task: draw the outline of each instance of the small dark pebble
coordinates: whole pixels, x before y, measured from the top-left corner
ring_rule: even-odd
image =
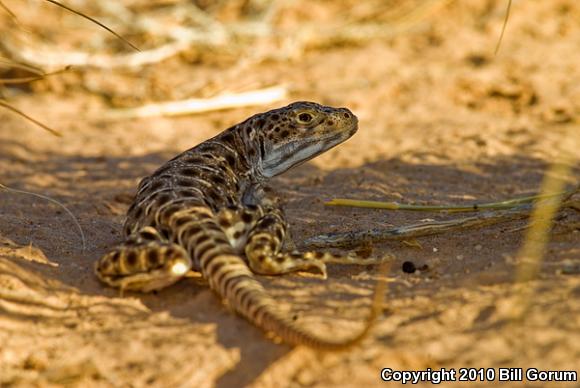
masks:
[[[489,60],[486,56],[478,54],[472,54],[467,57],[466,60],[468,63],[475,67],[480,67],[485,65],[489,63]]]
[[[403,261],[402,268],[403,272],[408,273],[414,273],[417,269],[414,263],[409,261],[405,261],[404,263]]]

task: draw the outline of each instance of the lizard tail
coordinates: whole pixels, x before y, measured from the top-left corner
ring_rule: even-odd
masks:
[[[181,246],[187,247],[191,257],[198,262],[204,277],[208,280],[209,286],[228,302],[234,310],[259,327],[278,336],[285,342],[292,345],[304,345],[321,350],[335,351],[349,348],[358,344],[368,335],[376,319],[382,311],[385,286],[382,281],[378,282],[375,291],[375,296],[370,313],[363,328],[356,334],[343,340],[327,340],[307,331],[282,313],[277,307],[276,303],[254,276],[244,259],[235,253],[220,227],[211,216],[211,211],[202,207],[175,212],[169,218],[169,223],[172,227]]]
[[[267,332],[271,332],[281,338],[283,342],[293,345],[302,345],[324,351],[334,351],[345,350],[357,345],[368,336],[377,318],[382,312],[385,285],[384,281],[379,280],[375,288],[371,310],[362,329],[345,339],[334,340],[322,338],[306,330],[287,317],[276,308],[275,301],[268,295],[263,287],[253,275],[242,258],[236,255],[224,255],[213,258],[205,270],[211,287],[216,291],[241,315]],[[381,275],[385,274],[387,270],[386,266],[382,266]]]

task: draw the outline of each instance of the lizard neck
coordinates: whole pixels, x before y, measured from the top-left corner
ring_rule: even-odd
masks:
[[[233,127],[232,127],[213,138],[226,146],[225,152],[229,152],[236,160],[234,173],[239,177],[243,186],[262,186],[269,178],[264,173],[262,169],[262,160],[265,152],[263,136],[257,129],[253,120],[247,120]]]

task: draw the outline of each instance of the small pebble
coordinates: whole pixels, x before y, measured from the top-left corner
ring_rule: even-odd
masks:
[[[457,255],[456,258],[457,260],[462,261],[464,258],[464,256],[462,255]]]
[[[434,253],[438,252],[438,248],[434,247],[433,250],[433,252],[436,252]]]
[[[482,249],[482,245],[478,244],[475,246],[475,250],[480,251]]]
[[[408,273],[412,273],[416,272],[417,269],[414,263],[410,261],[405,261],[404,263],[403,261],[402,268],[403,272]]]

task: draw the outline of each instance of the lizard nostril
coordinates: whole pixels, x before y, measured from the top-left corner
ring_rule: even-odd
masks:
[[[345,112],[344,114],[343,112],[343,117],[347,119],[348,119],[352,116],[347,112]]]

